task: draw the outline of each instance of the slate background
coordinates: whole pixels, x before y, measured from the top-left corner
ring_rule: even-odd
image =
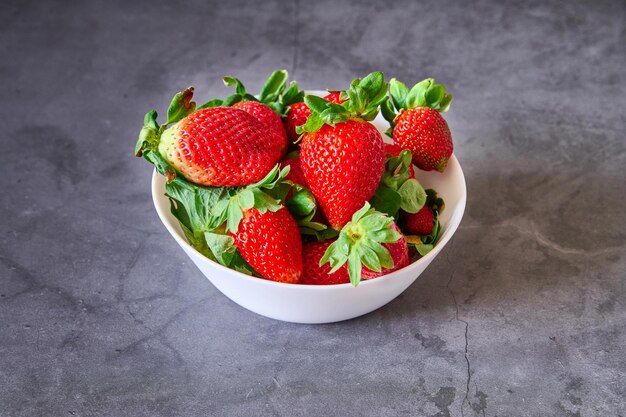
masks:
[[[626,3],[620,1],[522,2],[506,1],[344,2],[163,2],[43,2],[8,0],[0,11],[1,218],[0,223],[0,416],[401,416],[619,416],[626,410],[625,262],[626,213],[625,164]],[[173,93],[193,83],[199,100],[226,94],[219,77],[230,73],[243,79],[254,92],[274,68],[285,68],[306,88],[342,88],[354,77],[378,69],[411,83],[433,75],[455,95],[451,111],[446,114],[467,179],[469,196],[466,217],[452,242],[416,283],[392,303],[365,317],[338,324],[311,326],[281,323],[251,314],[225,298],[196,270],[157,220],[149,195],[150,166],[131,155],[144,112],[154,106],[163,112]]]

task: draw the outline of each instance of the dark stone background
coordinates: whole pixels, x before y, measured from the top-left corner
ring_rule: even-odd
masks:
[[[401,416],[619,416],[626,410],[625,259],[626,4],[622,1],[504,2],[349,2],[127,2],[30,1],[8,0],[0,8],[1,171],[0,274],[0,416]],[[274,68],[286,68],[306,88],[342,88],[354,77],[376,69],[411,83],[433,75],[455,95],[451,111],[446,114],[467,179],[469,196],[466,217],[452,242],[414,285],[392,303],[365,317],[338,324],[311,326],[276,322],[243,310],[220,294],[194,267],[160,224],[151,203],[149,187],[151,167],[131,154],[144,112],[154,106],[163,112],[173,93],[193,83],[199,100],[226,94],[219,77],[230,74],[243,78],[253,92]]]

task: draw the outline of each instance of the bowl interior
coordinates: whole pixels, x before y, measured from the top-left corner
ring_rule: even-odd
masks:
[[[420,264],[429,262],[444,246],[456,230],[462,218],[466,201],[466,186],[461,166],[453,154],[444,173],[422,171],[415,168],[416,177],[425,189],[434,188],[445,201],[445,208],[440,217],[441,225],[441,231],[439,239],[434,249],[426,255],[403,269],[418,268]],[[258,280],[269,285],[309,288],[313,287],[320,289],[342,286],[351,286],[351,284],[341,284],[329,286],[318,286],[285,284],[249,276],[227,268],[205,257],[198,252],[188,243],[176,218],[171,214],[169,199],[164,195],[165,185],[165,178],[154,171],[152,181],[152,197],[157,212],[161,220],[169,232],[183,248],[195,252],[208,263],[234,277]],[[389,126],[380,114],[373,122],[387,143],[393,142],[384,132]],[[383,279],[395,273],[372,280],[361,282],[359,287],[370,285],[377,281],[381,283]],[[319,95],[325,95],[324,91],[307,92]]]

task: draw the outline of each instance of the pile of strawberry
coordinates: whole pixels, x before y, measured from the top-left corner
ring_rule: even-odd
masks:
[[[223,100],[217,98],[197,107],[192,100],[193,88],[188,88],[174,97],[168,109],[166,123],[158,124],[155,110],[146,114],[135,152],[153,164],[158,172],[167,178],[166,193],[171,203],[171,212],[178,220],[189,242],[199,251],[214,261],[240,272],[284,283],[323,284],[358,283],[399,269],[431,250],[439,235],[439,214],[445,206],[434,190],[424,190],[415,177],[414,168],[443,172],[453,151],[452,139],[447,123],[440,114],[449,108],[451,96],[432,79],[426,79],[410,89],[396,79],[386,83],[380,71],[353,81],[346,91],[333,91],[323,98],[304,94],[293,81],[287,88],[287,71],[273,72],[258,95],[250,95],[239,80],[225,76],[224,83],[235,87],[236,93]],[[396,144],[387,144],[371,121],[381,112],[390,125],[388,132]]]

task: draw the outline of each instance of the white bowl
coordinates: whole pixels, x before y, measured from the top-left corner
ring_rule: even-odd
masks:
[[[442,226],[439,239],[433,250],[415,262],[402,269],[380,277],[362,282],[355,288],[350,284],[343,284],[323,286],[292,284],[285,284],[249,276],[230,269],[210,260],[194,249],[187,241],[176,219],[170,212],[168,198],[164,195],[165,185],[165,178],[154,172],[152,179],[152,193],[154,205],[161,220],[169,232],[209,281],[226,296],[239,305],[260,315],[283,321],[301,323],[325,323],[341,321],[357,317],[375,310],[391,301],[411,285],[441,251],[458,228],[464,212],[466,201],[466,186],[462,169],[456,157],[452,156],[444,173],[427,172],[416,169],[416,177],[425,188],[434,188],[445,201],[445,208],[440,218]],[[384,131],[388,126],[380,115],[374,122],[385,138]]]

